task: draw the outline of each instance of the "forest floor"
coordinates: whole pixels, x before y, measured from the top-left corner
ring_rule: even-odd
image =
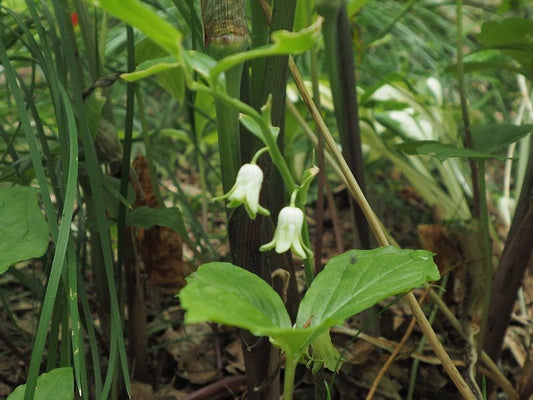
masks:
[[[148,375],[134,381],[132,387],[133,399],[141,400],[245,399],[245,370],[239,337],[235,329],[211,324],[183,325],[183,314],[174,291],[152,285],[146,278],[146,308],[149,358]],[[384,301],[370,311],[346,321],[345,326],[332,329],[332,338],[345,360],[339,374],[326,373],[324,378],[332,387],[332,399],[349,400],[364,399],[393,350],[403,338],[412,318],[406,304],[399,298]],[[0,398],[7,396],[17,385],[24,383],[31,353],[31,342],[38,320],[38,305],[35,300],[42,295],[42,286],[24,282],[13,274],[4,274],[0,279],[0,294],[4,306],[0,311]],[[455,258],[453,242],[443,246],[445,227],[434,223],[435,214],[393,170],[373,179],[370,197],[378,215],[401,246],[415,248],[440,243],[439,251],[450,252],[450,260]],[[422,343],[422,334],[415,325],[413,331],[394,360],[381,379],[374,399],[406,399],[411,384],[414,399],[456,399],[461,398],[429,346]],[[325,210],[323,241],[323,262],[339,252],[340,245],[346,250],[352,247],[350,243],[352,224],[347,198],[343,191],[335,195],[335,207]],[[526,361],[530,322],[515,318],[507,335],[501,365],[504,373],[514,385]],[[435,315],[432,324],[451,357],[459,366],[464,365],[465,343],[441,314],[432,305],[425,303],[426,313]],[[444,299],[452,311],[460,314],[464,295],[462,291],[463,271],[458,267],[450,273]],[[314,399],[314,376],[303,367],[298,371],[295,392],[295,400]],[[38,262],[16,266],[20,272],[38,281],[42,280],[43,273]],[[533,300],[533,280],[528,274],[521,304],[529,305]],[[228,248],[221,240],[213,239],[222,259],[228,257]],[[225,226],[220,223],[211,227],[214,238],[224,237]],[[184,246],[183,258],[193,258],[193,253]],[[341,230],[343,240],[337,240],[335,232]],[[223,221],[223,215],[214,215],[212,220]],[[414,292],[419,299],[425,290],[419,289]],[[309,220],[312,234],[315,221],[311,216]],[[95,326],[99,326],[98,317],[95,313]],[[104,345],[107,339],[100,337]]]

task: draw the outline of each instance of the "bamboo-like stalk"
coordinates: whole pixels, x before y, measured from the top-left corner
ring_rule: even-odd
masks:
[[[356,178],[364,194],[365,191],[365,182],[360,130],[359,125],[359,117],[355,78],[354,57],[351,42],[352,34],[344,0],[318,0],[316,4],[317,11],[324,17],[323,30],[325,57],[333,100],[336,121],[342,147],[342,152],[352,172]],[[353,212],[354,232],[354,245],[358,247],[369,248],[368,226],[361,210],[357,204],[351,202],[350,206]]]
[[[201,5],[204,30],[204,43],[207,53],[216,59],[247,50],[250,41],[244,10],[244,0],[202,0]],[[225,193],[231,189],[241,163],[240,154],[240,145],[238,111],[226,103],[215,98],[220,159],[223,185]],[[225,72],[225,90],[228,95],[235,98],[239,98],[242,72],[243,65],[239,65]]]
[[[239,99],[241,95],[241,85],[243,66],[241,65],[224,72],[226,89],[220,91],[219,82],[211,82],[215,100],[222,179],[224,191],[229,191],[233,184],[241,164],[241,156],[248,157],[254,151],[250,147],[257,145],[252,138],[246,138],[242,141],[248,145],[243,149],[240,142],[239,111],[228,99]],[[219,58],[246,50],[249,44],[249,39],[244,11],[244,0],[202,0],[202,17],[204,25],[204,44],[208,53],[215,58]],[[279,361],[279,351],[273,348],[269,341],[264,338],[258,338],[244,330],[240,332],[246,372],[248,395],[251,400],[270,400],[279,397],[279,374],[275,372]],[[263,239],[264,220],[261,216],[252,221],[240,208],[228,214],[228,232],[233,262],[268,281],[270,274],[259,248]]]
[[[489,215],[486,195],[485,172],[485,160],[468,159],[471,171],[473,195],[473,213],[474,221],[478,223],[480,228],[479,239],[473,246],[480,246],[481,259],[471,265],[468,269],[470,286],[467,306],[468,320],[464,327],[467,332],[467,346],[472,355],[469,359],[469,375],[472,387],[481,392],[477,387],[475,376],[475,365],[482,351],[491,298],[492,278],[493,270]],[[463,61],[463,23],[462,0],[458,0],[456,5],[457,23],[457,69],[461,111],[463,121],[465,148],[473,148],[474,143],[471,130],[466,93],[465,73]]]

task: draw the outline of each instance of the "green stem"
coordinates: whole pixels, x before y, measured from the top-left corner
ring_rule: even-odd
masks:
[[[269,24],[259,1],[250,1],[252,36],[251,34],[252,43],[252,49],[268,44],[270,31]],[[257,109],[261,108],[264,97],[263,92],[266,58],[257,58],[250,61],[250,67],[252,75],[252,78],[250,82],[251,92],[250,97],[252,106]]]
[[[322,269],[321,255],[322,251],[322,238],[324,214],[325,192],[325,161],[324,140],[322,135],[317,135],[318,141],[317,145],[315,145],[317,154],[317,162],[319,170],[317,186],[317,197],[315,215],[316,223],[315,246],[315,252],[318,256],[315,258],[314,275],[318,274]],[[321,104],[319,88],[318,73],[318,53],[317,46],[313,46],[310,51],[311,77],[313,99],[319,110],[321,109]],[[307,25],[312,24],[312,7],[313,1],[307,0]],[[286,102],[288,105],[293,103]],[[315,389],[317,386],[315,381]]]
[[[295,355],[288,353],[286,353],[284,380],[283,399],[286,400],[293,400],[293,392],[296,368],[298,360],[298,357],[295,357]]]
[[[252,164],[256,164],[260,156],[264,153],[268,151],[268,147],[263,147],[255,153],[251,161],[249,162]]]
[[[296,184],[290,172],[290,170],[280,150],[272,133],[259,113],[249,105],[237,99],[232,97],[220,90],[214,90],[206,86],[199,84],[191,84],[191,89],[210,94],[215,97],[215,100],[221,100],[239,111],[252,117],[254,120],[261,128],[265,145],[269,147],[269,153],[273,162],[279,170],[286,187],[292,191]]]
[[[127,199],[129,179],[130,161],[131,156],[135,98],[135,83],[127,83],[126,96],[126,113],[124,131],[123,151],[121,168],[120,189],[120,195]],[[118,231],[117,235],[118,239],[117,266],[119,289],[119,297],[122,298],[121,294],[123,289],[122,281],[122,269],[124,258],[124,237],[126,230],[126,205],[119,201],[118,214]],[[127,67],[129,72],[135,70],[135,49],[133,35],[133,28],[126,26],[127,46]]]

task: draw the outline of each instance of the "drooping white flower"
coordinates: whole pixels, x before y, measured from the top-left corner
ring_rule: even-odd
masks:
[[[268,216],[271,213],[266,209],[259,205],[259,199],[261,187],[263,180],[263,173],[260,167],[255,164],[249,163],[242,165],[237,175],[236,182],[230,191],[223,197],[228,199],[228,208],[235,208],[243,204],[250,218],[255,220],[257,213]]]
[[[298,256],[303,259],[307,258],[306,250],[302,237],[302,228],[304,220],[304,216],[303,212],[300,208],[292,206],[286,206],[279,213],[277,226],[272,241],[260,247],[260,251],[266,251],[275,248],[276,253],[282,253],[290,249]]]

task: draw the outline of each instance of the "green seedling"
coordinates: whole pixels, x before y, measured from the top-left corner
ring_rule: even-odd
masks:
[[[188,284],[179,295],[182,306],[186,311],[185,320],[188,324],[209,321],[246,329],[257,336],[266,336],[284,352],[286,359],[284,389],[284,400],[292,399],[295,368],[299,361],[311,361],[318,365],[323,365],[331,370],[338,370],[340,355],[334,347],[329,336],[329,329],[335,325],[342,324],[344,320],[388,297],[406,292],[427,282],[439,279],[440,275],[429,251],[402,249],[389,246],[368,250],[351,250],[330,259],[323,271],[316,276],[302,300],[297,314],[296,323],[292,324],[285,306],[277,293],[264,281],[257,276],[233,264],[222,262],[214,262],[203,265],[188,278]]]

